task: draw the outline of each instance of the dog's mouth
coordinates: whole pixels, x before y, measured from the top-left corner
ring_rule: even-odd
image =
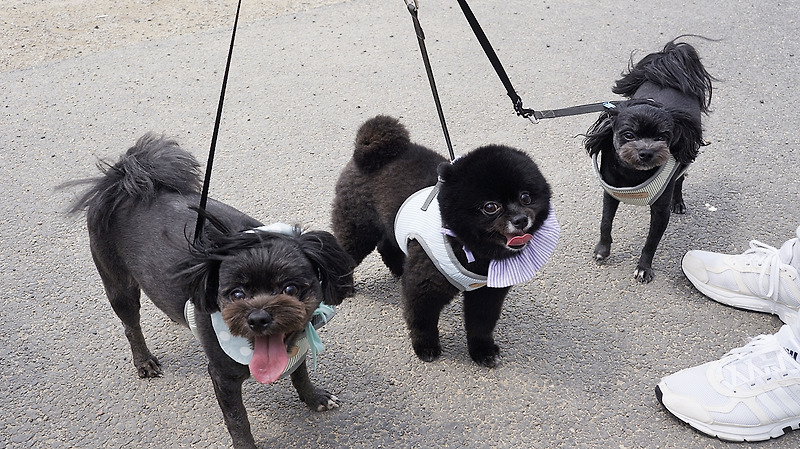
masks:
[[[298,332],[294,332],[290,334],[280,333],[263,336],[257,336],[253,338],[253,353],[249,365],[250,372],[256,381],[263,384],[269,384],[279,379],[287,369],[289,362],[289,350],[290,344],[296,340]]]
[[[642,162],[638,160],[632,161],[622,159],[623,165],[627,168],[640,171],[646,171],[651,170],[660,166],[661,164],[654,162]]]
[[[519,250],[523,249],[532,238],[532,234],[527,233],[519,235],[517,234],[504,234],[506,239],[506,246],[514,250]]]

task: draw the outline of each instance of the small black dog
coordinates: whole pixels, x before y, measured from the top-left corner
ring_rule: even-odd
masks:
[[[86,210],[91,252],[112,307],[123,323],[139,376],[144,378],[161,376],[160,364],[147,348],[140,326],[140,290],[172,320],[188,326],[184,311],[187,299],[193,302],[194,332],[201,342],[209,361],[208,368],[225,421],[236,448],[255,447],[242,397],[242,382],[252,374],[262,383],[274,382],[286,369],[289,355],[322,301],[330,305],[338,304],[352,292],[353,261],[341,248],[331,234],[323,231],[278,233],[255,230],[262,223],[225,204],[209,199],[206,210],[207,219],[201,240],[191,244],[198,211],[190,208],[199,203],[199,165],[195,158],[171,140],[149,134],[138,140],[116,164],[101,165],[104,176],[67,183],[71,185],[91,183],[91,187],[73,206],[71,213]],[[311,383],[304,360],[290,375],[301,400],[310,408],[321,411],[337,407],[336,397]],[[234,337],[243,337],[253,351],[249,366],[233,360],[221,347],[210,314],[218,311]]]
[[[551,189],[535,163],[521,151],[506,146],[492,145],[481,147],[450,163],[433,151],[411,142],[406,128],[393,117],[377,116],[363,124],[357,134],[353,158],[344,169],[337,183],[332,216],[333,231],[343,248],[359,263],[377,247],[384,262],[394,275],[401,276],[404,313],[415,353],[424,361],[432,361],[441,354],[438,326],[441,311],[460,291],[464,292],[464,318],[470,356],[475,362],[488,367],[496,367],[499,349],[494,342],[493,333],[510,285],[529,279],[551,254],[558,238],[558,226],[550,207]],[[437,196],[433,187],[437,182],[437,169],[441,181]],[[516,269],[524,273],[513,277]]]
[[[595,261],[605,261],[610,253],[612,224],[620,201],[632,204],[650,206],[651,215],[649,232],[634,274],[638,282],[647,283],[653,280],[652,261],[657,247],[667,227],[671,212],[682,214],[687,211],[682,196],[683,176],[690,163],[694,161],[703,142],[701,120],[701,114],[709,112],[713,80],[702,64],[696,51],[690,44],[673,41],[666,44],[662,51],[647,55],[635,65],[631,62],[628,73],[618,80],[612,91],[629,98],[601,115],[588,131],[584,143],[597,168],[597,158],[600,162],[598,175],[605,190],[603,204],[600,239],[594,250]]]

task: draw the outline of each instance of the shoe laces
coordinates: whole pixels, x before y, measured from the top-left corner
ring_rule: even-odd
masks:
[[[782,264],[779,255],[779,249],[756,240],[751,240],[749,249],[742,255],[751,256],[745,264],[749,266],[755,264],[760,270],[758,285],[760,292],[763,296],[771,298],[773,302],[771,311],[774,315],[778,299],[779,293],[780,269]]]
[[[721,359],[723,374],[724,378],[736,392],[736,388],[745,385],[751,387],[768,382],[775,378],[783,378],[798,370],[796,366],[787,366],[787,354],[774,335],[761,335],[754,338],[745,346],[731,350]]]

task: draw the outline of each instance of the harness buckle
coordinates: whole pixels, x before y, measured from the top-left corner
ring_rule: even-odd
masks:
[[[539,119],[535,110],[531,109],[527,109],[523,107],[522,99],[518,97],[514,101],[514,107],[516,114],[528,120],[534,124],[539,124]]]

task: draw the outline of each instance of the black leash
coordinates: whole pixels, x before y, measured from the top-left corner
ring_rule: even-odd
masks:
[[[507,91],[507,95],[511,98],[514,108],[517,114],[525,118],[536,117],[536,111],[532,109],[527,109],[523,107],[523,102],[521,98],[516,92],[496,53],[489,42],[488,39],[469,6],[464,0],[457,0],[467,20],[478,40],[500,79]]]
[[[239,0],[237,6],[227,59],[221,90],[217,111],[205,173],[205,177],[199,205],[199,208],[194,237],[194,243],[198,242],[205,223],[205,216],[204,212],[206,207],[208,196],[211,174],[221,119],[227,83],[234,45],[236,32],[238,25],[239,15],[241,4],[241,0]]]
[[[424,40],[426,39],[418,18],[418,8],[415,0],[405,0],[408,9],[412,17],[423,60],[435,103],[445,139],[448,149],[451,161],[455,159],[454,153],[439,97]]]
[[[475,35],[496,72],[507,91],[507,95],[511,98],[515,112],[524,118],[539,120],[541,119],[562,117],[595,112],[602,112],[614,108],[616,103],[611,101],[588,104],[559,109],[538,111],[531,109],[524,108],[522,99],[516,92],[498,57],[468,4],[465,0],[457,0],[465,16]]]

